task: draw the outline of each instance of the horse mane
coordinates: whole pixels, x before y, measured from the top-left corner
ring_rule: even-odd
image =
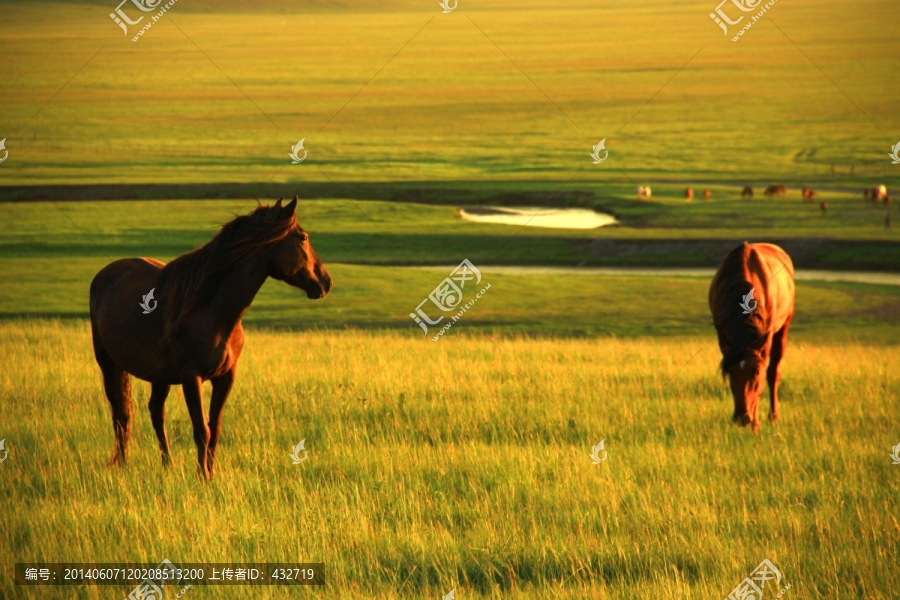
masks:
[[[219,282],[242,260],[267,249],[284,239],[297,227],[296,217],[284,218],[279,202],[273,207],[259,205],[251,214],[238,216],[222,226],[218,233],[206,244],[171,261],[162,268],[157,285],[166,304],[166,332],[175,331],[200,307],[209,301]]]
[[[723,377],[734,366],[752,356],[761,359],[761,353],[768,335],[767,321],[769,308],[757,298],[757,309],[746,315],[740,305],[744,297],[753,287],[750,280],[747,264],[752,250],[749,243],[745,242],[727,255],[719,269],[719,296],[714,324],[719,332],[725,332],[731,340],[720,364]]]

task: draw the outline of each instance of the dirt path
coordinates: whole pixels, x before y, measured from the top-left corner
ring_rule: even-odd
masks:
[[[596,275],[607,276],[614,275],[675,277],[710,278],[715,274],[715,269],[697,268],[681,268],[665,269],[643,268],[583,267],[494,266],[477,266],[482,273],[491,273],[525,275],[582,275],[587,276]],[[794,279],[801,281],[851,282],[878,285],[887,285],[900,286],[900,274],[815,270],[796,270]],[[455,266],[443,266],[405,267],[448,272],[454,270]]]

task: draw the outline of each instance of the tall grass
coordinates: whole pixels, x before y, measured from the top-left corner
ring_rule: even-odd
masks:
[[[346,598],[438,598],[456,587],[457,597],[570,598],[646,598],[723,597],[766,556],[781,569],[792,586],[788,598],[838,597],[895,598],[900,592],[898,502],[900,467],[893,467],[887,453],[897,441],[900,376],[891,366],[893,349],[858,345],[792,344],[784,367],[782,421],[755,434],[730,424],[731,398],[716,371],[719,350],[710,338],[554,340],[452,335],[435,344],[392,333],[350,331],[293,333],[250,329],[235,388],[226,408],[216,479],[204,484],[195,477],[190,424],[179,389],[170,394],[167,418],[176,466],[164,472],[146,408],[150,386],[136,381],[131,463],[123,470],[105,467],[113,446],[111,421],[84,323],[37,320],[0,323],[0,413],[10,455],[0,466],[0,553],[8,563],[32,561],[325,561],[327,587],[306,589],[306,594]],[[283,598],[288,592],[277,588],[194,587],[190,597]],[[31,597],[123,598],[128,589],[78,587],[31,590]],[[30,597],[26,590],[13,586],[10,567],[0,575],[0,597]],[[288,451],[303,438],[311,459],[293,466]],[[593,466],[587,453],[602,438],[609,453],[606,462]]]

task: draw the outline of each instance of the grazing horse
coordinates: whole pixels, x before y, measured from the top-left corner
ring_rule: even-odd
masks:
[[[816,195],[814,189],[804,187],[802,191],[804,202],[814,202]]]
[[[637,189],[637,193],[638,199],[650,199],[652,195],[652,190],[650,186],[638,186]]]
[[[764,194],[769,198],[776,196],[784,196],[786,193],[786,186],[782,185],[769,185],[765,190]]]
[[[827,213],[828,207],[828,203],[824,201],[820,203],[820,208],[823,215]]]
[[[749,244],[745,242],[727,255],[714,277],[709,292],[709,302],[723,358],[720,365],[723,377],[728,377],[735,404],[733,420],[743,425],[752,425],[754,432],[759,430],[758,405],[762,390],[762,370],[768,365],[766,372],[771,401],[769,420],[773,422],[778,418],[777,390],[780,377],[780,365],[786,349],[788,331],[794,311],[794,271],[791,259],[780,247],[769,244]]]
[[[750,186],[745,186],[742,191],[741,193],[741,197],[742,199],[747,198],[753,198],[753,188]]]
[[[709,200],[711,196],[711,191],[707,189],[706,188],[703,192],[704,201],[705,200]]]
[[[216,446],[219,440],[222,410],[231,389],[244,338],[241,320],[265,280],[271,277],[303,290],[311,300],[325,297],[333,287],[331,277],[314,252],[307,234],[296,221],[297,198],[287,205],[259,206],[250,215],[238,216],[224,226],[209,243],[166,264],[151,258],[120,259],[106,266],[93,279],[90,289],[90,315],[95,358],[102,372],[106,396],[111,404],[116,448],[110,464],[125,465],[132,410],[130,375],[151,383],[152,389],[148,407],[165,466],[172,464],[165,427],[165,402],[171,385],[181,385],[193,427],[193,437],[197,447],[199,474],[207,479],[212,476]],[[201,382],[211,380],[212,388],[208,425],[204,421]]]
[[[694,197],[694,192],[692,188],[686,188],[685,191],[685,197],[688,202],[692,201]]]

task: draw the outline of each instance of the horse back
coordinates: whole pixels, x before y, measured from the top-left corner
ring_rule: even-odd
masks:
[[[161,307],[148,313],[141,306],[142,299],[155,287],[164,263],[149,258],[131,258],[114,261],[99,271],[92,281],[90,288],[90,313],[95,345],[100,344],[107,355],[121,368],[145,380],[152,380],[154,374],[165,367],[161,362],[164,327],[164,311]]]
[[[759,301],[764,301],[769,312],[771,322],[770,326],[773,331],[777,331],[793,316],[795,295],[794,268],[791,258],[784,250],[774,244],[761,243],[750,245],[746,263],[748,280],[754,288],[758,290]]]

